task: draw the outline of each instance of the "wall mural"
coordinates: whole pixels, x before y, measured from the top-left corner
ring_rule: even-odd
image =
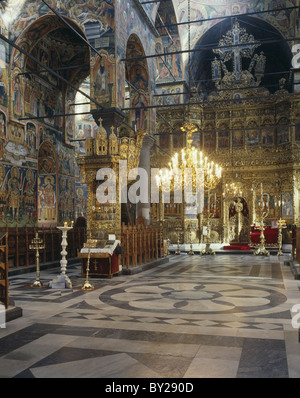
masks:
[[[283,2],[280,0],[263,0],[259,1],[255,0],[242,0],[238,2],[234,1],[210,0],[190,0],[191,11],[190,20],[199,22],[191,24],[190,34],[191,46],[193,48],[200,38],[213,26],[222,20],[200,21],[202,20],[217,18],[246,13],[250,13],[255,11],[274,10],[274,11],[260,14],[259,18],[264,20],[279,30],[284,37],[294,37],[295,33],[295,29],[299,29],[299,17],[297,13],[297,9],[292,10],[290,9],[283,10],[281,8],[297,6],[296,0],[291,0],[288,2]],[[187,22],[188,18],[187,12],[188,8],[188,0],[172,0],[178,23]],[[183,49],[188,49],[188,24],[183,24],[178,26],[179,34]],[[188,59],[188,56],[184,53],[183,58],[184,66]]]
[[[56,175],[52,175],[46,174],[48,175],[39,175],[38,182],[38,212],[39,210],[38,219],[39,223],[46,225],[56,223],[57,219],[56,211],[57,199],[57,182]]]
[[[4,108],[3,110],[0,110],[0,159],[3,159],[4,151],[4,145],[7,138],[7,113]]]
[[[79,185],[81,186],[76,186],[75,191],[75,219],[79,218],[77,217],[82,217],[87,218],[87,188],[88,187],[84,186]]]
[[[74,221],[75,213],[75,181],[71,178],[67,178],[63,176],[59,176],[59,191],[58,214],[58,220],[60,224],[66,221]]]
[[[34,226],[37,220],[37,171],[30,169],[3,164],[0,164],[0,226],[4,227],[8,226],[12,227],[19,226]]]
[[[136,108],[131,111],[130,122],[133,127],[137,130],[143,130],[147,131],[149,127],[149,112],[147,108],[149,104],[149,75],[147,65],[144,59],[138,60],[133,59],[133,61],[128,60],[126,64],[127,74],[127,78],[129,82],[129,90],[130,102],[129,107]],[[127,45],[126,56],[128,59],[144,55],[144,50],[140,41],[136,35],[131,35]]]
[[[156,49],[158,53],[163,53],[177,52],[181,50],[181,44],[177,26],[177,22],[173,7],[170,1],[168,2],[161,2],[156,20],[156,26],[161,36],[156,41]],[[180,80],[183,76],[181,54],[179,53],[173,55],[169,54],[157,58],[157,77],[156,82],[159,83],[169,81],[174,83],[174,78]],[[168,28],[162,27],[163,25],[168,26]]]
[[[114,59],[105,51],[101,51],[102,58],[98,57],[93,68],[91,75],[91,94],[93,98],[103,106],[107,107],[111,106],[113,97],[114,77],[114,70],[113,63]],[[96,105],[92,104],[92,108],[96,107]]]
[[[75,117],[73,116],[65,116],[64,130],[64,134],[66,143],[73,145],[73,141],[75,137],[74,135],[75,129]],[[76,95],[76,91],[72,88],[69,88],[66,93],[65,102],[65,113],[68,115],[74,113],[74,106],[71,104],[74,104]]]
[[[171,85],[165,86],[158,86],[156,92],[158,94],[157,101],[157,105],[171,105],[183,103],[183,94],[182,96],[183,89],[183,85],[180,85],[176,84],[176,85],[169,86]]]
[[[45,225],[54,225],[66,218],[75,220],[75,179],[80,189],[79,170],[74,157],[73,148],[64,146],[64,140],[70,144],[74,138],[75,122],[73,117],[54,117],[54,115],[74,112],[73,104],[75,97],[75,90],[71,89],[63,93],[61,81],[32,61],[16,51],[12,50],[10,66],[11,70],[11,82],[7,84],[8,54],[5,47],[0,46],[0,160],[2,160],[6,178],[1,186],[7,188],[9,195],[5,195],[5,188],[1,195],[1,226],[32,226],[38,223]],[[32,55],[45,65],[56,68],[69,63],[79,65],[86,63],[86,55],[67,32],[63,31],[60,23],[46,14],[50,11],[41,4],[29,2],[27,8],[24,1],[19,1],[15,13],[19,18],[11,19],[10,39],[17,39],[20,33],[24,33],[20,38],[18,44],[25,49],[30,49]],[[91,3],[81,5],[86,12],[86,17],[80,16],[80,9],[69,1],[70,9],[61,6],[62,13],[76,15],[76,19],[85,31],[90,28],[87,15],[96,15]],[[100,25],[112,33],[114,12],[111,2],[94,1],[93,5],[97,6],[98,17],[107,23]],[[67,210],[59,208],[58,197],[60,190],[60,181],[67,178],[67,188],[72,187],[67,204]],[[81,80],[77,70],[71,69],[66,78],[76,83]],[[9,178],[10,174],[10,163],[18,166],[13,172],[13,179]],[[19,118],[33,116],[33,121],[18,122]],[[84,214],[85,210],[77,205],[77,214]],[[23,70],[33,71],[37,73],[24,75]],[[50,5],[55,8],[59,3],[50,1]],[[2,2],[0,12],[3,16],[4,7]],[[36,186],[31,188],[33,175]],[[11,101],[7,103],[9,89]],[[69,211],[71,201],[73,205],[73,211]],[[80,73],[87,73],[83,66]],[[79,193],[81,204],[85,202]],[[19,182],[17,182],[17,173],[19,169]],[[69,40],[72,46],[64,44]],[[19,188],[19,199],[16,193]],[[38,38],[39,45],[35,46]],[[57,165],[55,157],[57,153]]]
[[[38,169],[38,222],[42,225],[52,225],[57,222],[57,213],[56,209],[57,203],[57,158],[54,146],[50,142],[46,141],[41,145],[39,150]]]
[[[0,105],[2,105],[6,107],[8,106],[8,98],[9,82],[8,78],[7,61],[7,49],[5,44],[4,42],[0,44]]]
[[[120,107],[124,107],[125,89],[124,79],[125,75],[125,62],[121,61],[123,58],[138,57],[144,54],[155,54],[155,38],[142,18],[131,0],[116,0],[116,7],[115,5],[117,25],[116,26],[116,47],[117,53],[116,57],[117,63],[117,98],[117,102]],[[147,94],[150,95],[147,103],[151,104],[150,98],[155,92],[156,62],[155,58],[150,58],[139,61],[137,60],[131,64],[137,67],[131,70],[129,76],[131,80],[135,78],[135,82],[142,86],[145,91],[147,85]],[[155,112],[152,108],[149,112],[148,130],[155,131]],[[145,76],[143,68],[147,70],[147,75]],[[132,40],[135,36],[138,40]],[[144,82],[145,77],[148,78]]]

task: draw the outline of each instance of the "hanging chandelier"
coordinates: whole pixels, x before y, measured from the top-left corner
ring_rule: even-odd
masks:
[[[186,133],[187,146],[181,150],[181,154],[180,158],[177,152],[174,156],[173,156],[169,165],[171,173],[169,174],[174,175],[174,170],[179,168],[183,170],[189,168],[193,170],[193,177],[196,170],[199,169],[202,171],[204,178],[204,184],[206,188],[209,188],[209,185],[217,185],[222,175],[222,168],[212,161],[209,161],[207,156],[206,156],[199,150],[192,145],[193,139],[192,134],[198,130],[198,129],[194,124],[189,121],[181,127],[182,131]]]
[[[209,161],[207,156],[204,155],[203,152],[192,146],[193,139],[191,135],[199,129],[194,124],[189,121],[181,127],[182,131],[186,132],[187,140],[187,146],[181,149],[181,156],[176,152],[169,163],[169,169],[160,169],[156,178],[159,185],[172,180],[176,175],[178,178],[178,170],[184,171],[188,169],[192,169],[193,182],[193,186],[196,186],[196,177],[202,175],[203,179],[204,188],[211,189],[218,185],[222,176],[222,168],[217,164],[212,161]]]
[[[178,181],[175,176],[178,175],[178,168],[183,172],[188,169],[192,169],[193,183],[193,187],[195,187],[197,183],[197,179],[201,173],[203,183],[205,188],[209,190],[214,188],[220,181],[222,174],[222,168],[217,165],[213,161],[209,162],[207,156],[204,156],[202,152],[192,146],[193,140],[193,133],[198,130],[197,126],[190,121],[190,102],[191,98],[189,98],[187,105],[188,106],[187,115],[188,115],[187,120],[181,128],[182,132],[186,133],[186,140],[187,146],[181,149],[181,157],[176,152],[169,163],[169,169],[160,170],[156,177],[158,185],[171,181],[174,176],[174,186]],[[191,76],[191,67],[190,50],[191,46],[190,29],[190,23],[188,25],[188,55],[189,59],[188,63],[189,69],[188,90],[190,96],[191,90],[191,86],[190,82]],[[188,23],[190,20],[190,0],[188,0]]]
[[[227,182],[225,185],[223,195],[224,196],[230,199],[235,199],[238,197],[242,197],[243,195],[243,193],[240,184],[233,182],[229,184]]]

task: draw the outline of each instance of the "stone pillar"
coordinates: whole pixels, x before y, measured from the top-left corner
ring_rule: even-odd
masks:
[[[136,210],[136,217],[143,217],[145,221],[145,225],[149,225],[151,221],[150,206],[151,193],[150,188],[151,175],[150,158],[151,149],[155,141],[154,137],[150,135],[145,135],[143,142],[142,148],[140,153],[139,168],[142,168],[146,170],[148,177],[148,203],[137,203]]]

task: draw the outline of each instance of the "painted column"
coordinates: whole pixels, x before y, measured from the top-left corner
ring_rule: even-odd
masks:
[[[151,149],[155,141],[154,137],[150,135],[146,135],[144,138],[142,147],[140,155],[139,168],[143,168],[147,173],[148,177],[147,181],[141,181],[141,186],[148,190],[148,203],[137,203],[136,212],[136,217],[143,217],[145,221],[145,225],[149,225],[151,221],[150,212],[150,197],[151,190],[150,192],[151,185],[150,187],[151,176],[150,159],[150,155]],[[146,185],[143,184],[148,184]]]

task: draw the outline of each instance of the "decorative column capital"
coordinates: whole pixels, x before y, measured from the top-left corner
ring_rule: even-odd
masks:
[[[154,144],[155,143],[155,139],[153,135],[147,134],[146,134],[143,139],[143,142],[142,149],[147,149],[145,150],[149,149],[150,150]]]

